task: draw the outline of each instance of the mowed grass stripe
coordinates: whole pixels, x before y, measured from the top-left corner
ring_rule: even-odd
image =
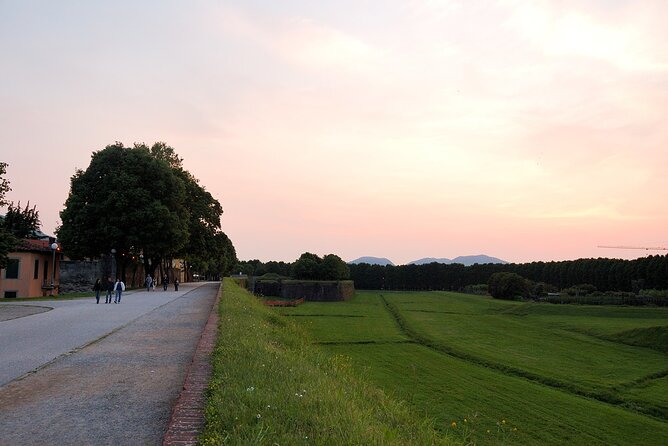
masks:
[[[668,444],[668,424],[645,416],[594,400],[577,396],[531,382],[445,355],[418,344],[399,344],[395,345],[382,345],[322,346],[330,354],[349,355],[355,366],[366,376],[397,398],[401,398],[434,419],[437,427],[457,439],[457,431],[451,428],[451,422],[457,420],[460,427],[463,419],[478,414],[477,444],[499,444],[499,437],[495,435],[497,421],[506,420],[508,426],[516,427],[517,431],[508,432],[506,444],[558,445],[649,445]]]
[[[381,297],[409,335],[420,342],[445,353],[508,373],[610,403],[625,406],[657,417],[668,418],[668,413],[660,395],[648,395],[645,401],[629,400],[617,390],[629,384],[664,377],[668,366],[668,356],[657,351],[604,340],[585,335],[552,328],[538,319],[490,313],[489,303],[483,301],[484,309],[477,317],[460,317],[456,315],[418,314],[412,311],[403,311],[400,298],[387,297]],[[481,299],[473,296],[453,295],[448,293],[441,297],[442,300]],[[610,314],[606,308],[600,311]]]
[[[456,419],[460,420],[477,412],[480,416],[478,435],[485,434],[492,422],[490,436],[478,440],[477,444],[636,444],[667,444],[668,423],[635,412],[553,388],[464,360],[448,356],[434,350],[411,343],[354,344],[355,333],[366,339],[370,322],[386,324],[384,332],[400,337],[398,325],[393,319],[378,315],[375,319],[357,318],[358,325],[347,325],[344,337],[351,342],[321,346],[325,351],[349,355],[368,378],[407,401],[423,412],[437,419],[439,428],[456,437],[457,433],[447,426]],[[417,310],[416,314],[441,312],[445,317],[464,313],[501,317],[507,312],[512,318],[521,313],[535,325],[546,324],[552,336],[555,330],[577,327],[595,328],[601,332],[614,333],[615,329],[627,330],[636,321],[642,326],[650,326],[663,320],[663,315],[656,315],[644,309],[637,312],[622,308],[619,312],[581,307],[563,310],[554,305],[555,312],[515,302],[506,302],[449,293],[382,293],[394,302],[400,302],[402,314]],[[381,300],[378,292],[358,292],[354,301],[335,304],[312,303],[297,309],[285,309],[280,311],[325,314],[329,311],[354,315],[357,308],[364,308],[367,316],[369,311],[377,311]],[[648,399],[665,402],[668,382],[661,378],[644,384],[638,388],[628,389],[618,396],[632,402],[637,400],[644,405]],[[316,318],[305,328],[312,333],[326,333],[327,339],[336,338],[336,321],[332,318]],[[494,436],[496,422],[504,418],[518,428],[512,439]],[[443,323],[436,326],[454,330],[449,333],[453,337],[477,332],[480,322],[453,326]],[[467,346],[474,352],[477,343],[492,345],[503,332],[494,333],[491,337],[483,330],[479,337],[469,338]],[[548,349],[537,353],[547,357],[559,349]],[[524,330],[524,336],[533,336],[532,330]],[[550,340],[557,344],[562,337],[555,336]],[[606,318],[611,321],[611,328],[605,325]]]

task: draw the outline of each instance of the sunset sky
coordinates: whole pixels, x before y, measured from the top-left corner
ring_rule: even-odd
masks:
[[[514,262],[602,257],[634,258],[648,251],[601,249],[597,245],[668,246],[668,3],[664,0],[514,0],[448,1],[444,0],[234,1],[0,1],[0,161],[9,162],[10,200],[37,204],[44,232],[54,233],[75,169],[88,167],[91,153],[119,140],[126,145],[163,141],[175,148],[187,168],[223,205],[222,227],[236,247],[239,259],[294,261],[302,252],[334,253],[348,261],[364,255],[386,257],[399,264],[424,257],[452,257],[482,253]]]

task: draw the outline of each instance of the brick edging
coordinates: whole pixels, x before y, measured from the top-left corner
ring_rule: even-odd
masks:
[[[195,351],[193,358],[187,372],[182,391],[174,406],[162,444],[164,446],[175,446],[196,445],[198,436],[203,430],[205,423],[204,414],[205,398],[204,393],[208,385],[212,371],[210,357],[216,343],[219,318],[218,308],[220,301],[222,288],[219,288],[216,299]]]

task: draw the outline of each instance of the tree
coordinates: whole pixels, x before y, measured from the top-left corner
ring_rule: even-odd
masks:
[[[71,181],[70,193],[60,214],[63,224],[56,230],[66,253],[72,258],[97,257],[115,250],[115,256],[122,273],[128,258],[142,254],[147,273],[153,273],[163,258],[181,249],[188,239],[188,213],[185,203],[185,187],[167,161],[156,158],[145,145],[127,149],[119,142],[93,153],[89,167],[85,171],[77,170]]]
[[[332,254],[327,254],[323,259],[319,269],[319,278],[323,280],[345,280],[350,279],[350,270],[348,266],[339,256]]]
[[[488,291],[492,297],[500,299],[514,299],[528,297],[531,289],[529,281],[516,273],[506,272],[493,273],[488,282]]]
[[[293,264],[291,269],[292,271],[292,277],[296,279],[311,280],[318,279],[318,272],[319,266],[322,261],[318,255],[307,252],[304,252]]]
[[[0,226],[0,269],[5,268],[7,265],[9,252],[11,252],[15,246],[17,241],[11,233],[4,228],[4,219],[0,219]],[[8,179],[4,178],[8,164],[0,161],[0,207],[3,207],[8,204],[5,198],[6,193],[11,190]]]
[[[23,210],[19,201],[17,206],[12,201],[9,206],[3,222],[4,229],[11,233],[15,238],[19,239],[32,238],[35,232],[39,230],[40,225],[39,214],[34,205],[31,209],[29,201]]]

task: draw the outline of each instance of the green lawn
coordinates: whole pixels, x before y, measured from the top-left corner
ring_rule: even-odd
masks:
[[[620,333],[668,326],[668,309],[572,306],[510,302],[453,293],[431,292],[382,293],[417,343],[412,343],[383,303],[379,292],[358,292],[355,300],[338,303],[307,303],[299,307],[279,310],[306,329],[314,341],[324,343],[321,348],[330,353],[350,356],[357,369],[370,380],[434,419],[438,428],[457,438],[469,439],[472,434],[477,444],[668,444],[668,379],[663,375],[668,369],[668,356],[655,349],[610,341]],[[647,335],[642,343],[651,345],[653,337]],[[587,398],[575,393],[593,395],[597,398]]]

